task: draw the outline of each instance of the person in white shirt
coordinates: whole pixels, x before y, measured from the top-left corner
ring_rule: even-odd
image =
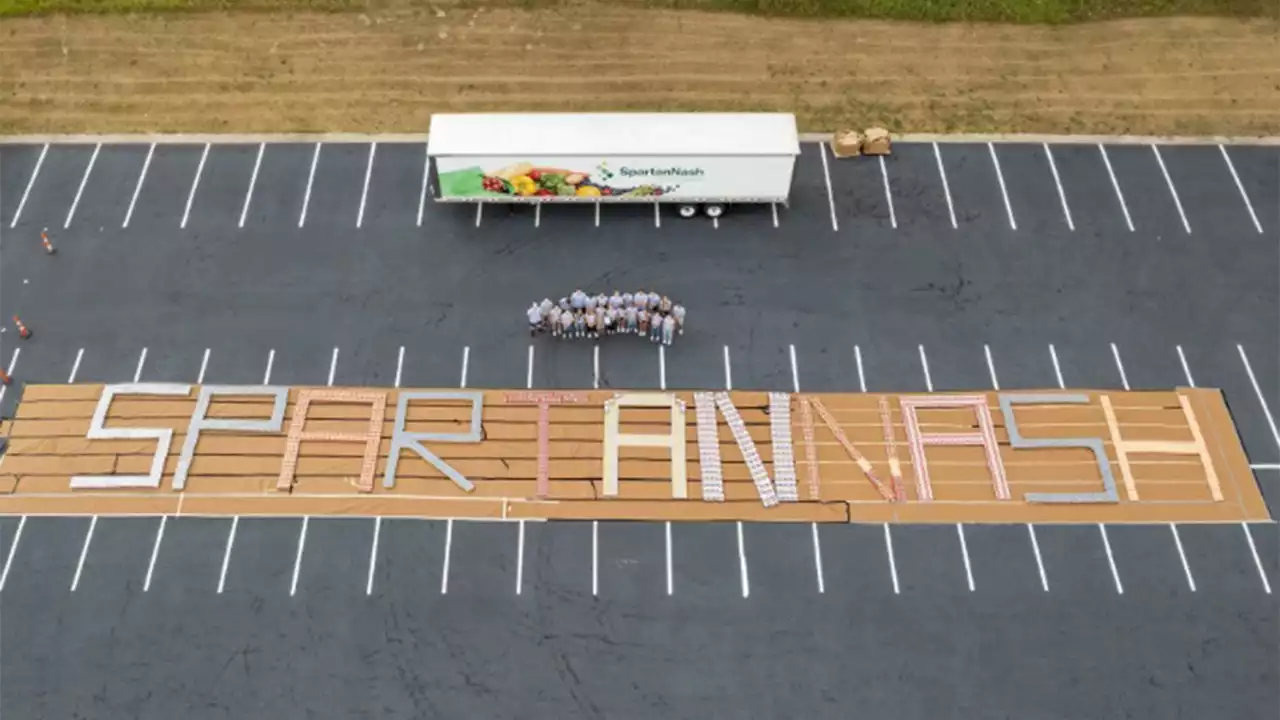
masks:
[[[592,309],[589,309],[585,314],[585,320],[587,335],[588,338],[598,338],[598,320],[596,312]]]
[[[572,312],[568,311],[563,311],[560,316],[560,323],[561,327],[560,338],[567,338],[572,337],[572,335],[574,324],[574,316]]]
[[[657,311],[650,314],[650,330],[649,337],[650,341],[656,343],[661,341],[661,336],[663,324],[663,318]]]
[[[534,302],[527,311],[527,316],[530,327],[530,335],[533,336],[537,334],[542,324],[542,314],[537,302]]]
[[[586,295],[581,289],[577,289],[570,295],[570,303],[573,310],[580,311],[586,308]]]
[[[553,305],[547,314],[547,323],[553,337],[560,337],[562,329],[561,322],[562,310],[557,306]]]
[[[661,297],[655,292],[648,292],[647,299],[648,308],[651,313],[658,310]]]
[[[624,311],[625,327],[624,332],[630,334],[635,334],[637,331],[637,310],[634,305],[628,304]]]
[[[670,314],[663,317],[662,326],[662,342],[669,347],[673,341],[676,322]]]
[[[686,312],[685,308],[679,304],[674,304],[672,308],[672,315],[675,319],[678,329],[678,334],[682,335],[684,331],[685,318]]]

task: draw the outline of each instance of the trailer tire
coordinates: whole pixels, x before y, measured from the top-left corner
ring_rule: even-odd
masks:
[[[694,205],[685,204],[679,206],[678,210],[679,214],[682,218],[692,218],[697,214],[698,208]]]
[[[708,204],[704,206],[704,211],[707,217],[713,218],[718,218],[722,216],[724,212],[724,206],[719,204]]]

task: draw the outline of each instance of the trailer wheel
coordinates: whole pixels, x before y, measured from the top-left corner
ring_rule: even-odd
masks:
[[[722,216],[724,212],[724,206],[719,204],[708,204],[704,206],[704,211],[707,216],[714,219]]]
[[[680,205],[678,209],[679,215],[683,218],[693,218],[697,213],[697,207],[694,205],[689,205]]]

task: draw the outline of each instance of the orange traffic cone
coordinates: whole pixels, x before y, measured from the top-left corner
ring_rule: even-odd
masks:
[[[56,253],[56,249],[51,242],[48,236],[47,228],[43,228],[40,234],[42,244],[47,254],[51,255]]]
[[[0,384],[9,385],[11,382],[11,378],[3,368],[0,368]]]
[[[19,331],[20,337],[24,339],[31,337],[31,331],[25,326],[17,315],[13,315],[13,319]]]

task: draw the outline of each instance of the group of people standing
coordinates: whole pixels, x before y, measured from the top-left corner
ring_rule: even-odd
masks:
[[[531,336],[548,331],[555,337],[564,339],[585,338],[598,338],[606,335],[631,334],[646,337],[652,342],[671,345],[675,336],[684,332],[685,308],[664,295],[639,289],[636,293],[588,294],[579,289],[555,303],[548,298],[532,303],[527,312]]]

